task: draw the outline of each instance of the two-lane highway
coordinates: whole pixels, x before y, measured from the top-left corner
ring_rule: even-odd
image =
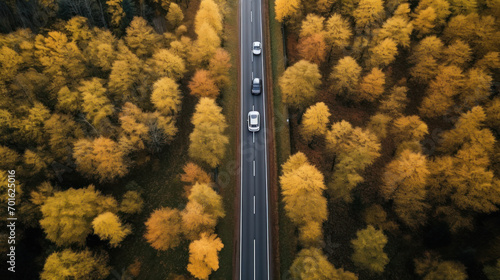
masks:
[[[240,225],[240,255],[239,280],[246,280],[270,280],[270,246],[269,223],[268,196],[267,134],[266,123],[267,123],[265,97],[267,93],[265,89],[264,61],[266,49],[263,40],[261,0],[240,0],[240,40],[241,104],[241,159],[240,172],[241,176]],[[253,133],[248,131],[247,119],[248,111],[257,110],[260,114],[260,131]],[[251,95],[251,86],[253,78],[261,78],[262,84],[262,91],[260,95]],[[252,45],[255,40],[262,43],[262,52],[259,56],[252,53]]]

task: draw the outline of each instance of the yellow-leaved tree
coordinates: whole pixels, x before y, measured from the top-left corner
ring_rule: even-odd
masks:
[[[113,113],[113,107],[110,101],[106,95],[106,88],[103,87],[101,80],[97,78],[93,78],[92,80],[86,81],[82,81],[81,86],[77,89],[79,90],[83,100],[82,105],[82,109],[86,114],[86,116],[89,120],[94,126],[99,127],[103,121]]]
[[[310,143],[314,137],[323,136],[327,133],[327,126],[329,122],[329,118],[331,115],[328,108],[326,104],[322,102],[319,102],[311,106],[305,111],[300,128],[301,135],[306,142]]]
[[[312,103],[317,93],[318,88],[321,83],[321,75],[317,65],[304,60],[302,60],[286,69],[282,76],[279,79],[279,85],[281,90],[284,103],[295,108],[303,108]]]
[[[376,273],[381,273],[385,270],[385,266],[389,263],[389,259],[387,255],[383,250],[388,240],[382,230],[376,230],[373,226],[369,225],[366,229],[360,230],[356,233],[357,238],[350,241],[354,250],[352,257],[353,262],[358,266],[369,270]]]
[[[358,82],[360,78],[362,69],[356,61],[356,60],[349,56],[346,56],[338,61],[337,65],[334,66],[332,72],[329,77],[332,83],[332,87],[336,93],[341,95],[349,99],[354,98],[355,91],[358,85]]]
[[[123,4],[123,0],[106,0],[106,5],[108,6],[107,10],[110,15],[111,13],[111,22],[112,26],[116,27],[120,27],[122,20],[125,15],[125,13],[122,6]]]
[[[144,18],[140,17],[134,17],[130,24],[126,30],[126,35],[124,39],[130,49],[134,51],[137,56],[142,57],[151,55],[161,38],[161,35],[157,34],[151,26],[147,22]]]
[[[385,81],[386,77],[384,72],[377,68],[372,68],[371,72],[364,76],[362,80],[359,85],[358,94],[354,96],[354,100],[359,102],[365,100],[371,102],[375,101],[381,96],[385,89],[384,90]]]
[[[154,83],[152,92],[151,96],[151,100],[156,109],[164,116],[176,116],[180,110],[181,104],[181,93],[178,84],[172,79],[167,77],[163,77]]]
[[[216,33],[220,36],[222,32],[223,27],[222,22],[222,15],[220,12],[220,8],[218,4],[212,0],[202,0],[200,4],[199,8],[196,14],[194,22],[195,30],[197,34],[200,34],[200,30],[201,26],[206,23],[215,30]]]
[[[427,210],[431,207],[426,201],[426,186],[427,178],[430,173],[427,164],[427,159],[423,155],[412,152],[408,150],[404,150],[399,156],[388,164],[383,177],[384,183],[381,188],[381,194],[387,200],[392,200],[394,209],[399,218],[409,227],[415,228],[424,224],[427,218]]]
[[[219,95],[220,91],[215,82],[210,76],[209,71],[201,69],[196,71],[188,85],[191,94],[200,97],[204,97],[215,98]]]
[[[109,196],[104,196],[99,191],[95,191],[95,186],[91,185],[86,188],[78,189],[71,188],[65,191],[55,192],[53,196],[47,198],[41,207],[43,217],[39,222],[48,239],[60,246],[75,244],[84,245],[87,235],[92,232],[92,221],[100,214],[106,212],[116,212],[117,204],[116,200]]]
[[[217,166],[225,154],[228,138],[224,133],[227,126],[225,117],[222,113],[222,108],[217,105],[213,99],[206,97],[201,97],[195,108],[195,112],[192,118],[192,122],[194,126],[194,130],[190,135],[189,156],[206,163],[213,168]]]
[[[300,12],[299,13],[300,5],[300,1],[298,0],[278,0],[275,2],[276,20],[279,22],[283,22],[289,20],[289,19],[297,16]]]
[[[321,250],[317,248],[303,248],[297,255],[290,269],[290,273],[294,279],[315,280],[329,280],[333,279],[356,280],[359,278],[352,273],[341,269],[337,269],[329,262],[327,258]]]
[[[165,49],[160,49],[155,51],[151,59],[148,60],[148,64],[150,65],[150,71],[151,75],[158,78],[167,77],[171,78],[177,81],[181,79],[186,71],[185,66],[184,60],[180,57],[173,53],[169,50]]]
[[[122,224],[118,216],[111,212],[105,212],[96,217],[92,222],[93,229],[95,234],[99,236],[101,240],[109,240],[111,247],[117,247],[123,240],[127,235],[131,233],[130,227]]]
[[[153,248],[162,251],[177,247],[181,240],[182,224],[179,210],[166,207],[164,207],[154,211],[145,223],[146,227],[146,232],[144,236]]]
[[[70,249],[66,249],[59,252],[55,252],[48,256],[46,260],[42,271],[39,277],[43,280],[64,279],[105,279],[110,273],[111,268],[107,265],[108,261],[108,257],[105,255],[96,255],[88,250],[77,252]]]
[[[219,265],[218,252],[221,251],[224,246],[220,238],[217,237],[217,235],[213,234],[202,233],[199,240],[193,241],[189,246],[189,263],[187,269],[193,276],[199,279],[208,279],[209,275],[214,271],[218,271]]]
[[[231,59],[230,54],[225,50],[221,48],[218,48],[214,56],[210,59],[208,69],[210,76],[214,81],[216,85],[220,88],[227,86],[230,82],[228,75],[231,65],[230,61]]]
[[[100,137],[93,140],[83,139],[78,140],[74,145],[73,154],[78,171],[87,176],[96,178],[101,181],[110,181],[123,176],[128,172],[128,166],[125,157],[126,155],[117,142],[105,137]]]

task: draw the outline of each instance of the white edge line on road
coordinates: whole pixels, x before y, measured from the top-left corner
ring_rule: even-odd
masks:
[[[242,195],[243,174],[242,170],[243,164],[243,125],[240,131],[240,152],[241,150],[240,157],[240,237],[239,244],[240,248],[239,253],[239,280],[243,279],[242,278],[242,236],[242,228],[243,218],[242,213],[243,193]],[[241,109],[240,116],[241,117],[240,122],[243,122],[243,107],[241,106],[243,102],[243,77],[242,54],[240,51],[240,74],[241,78],[240,105]],[[240,48],[243,49],[243,41],[242,22],[241,24],[242,18],[242,12],[243,8],[242,1],[239,1],[240,9],[240,18],[239,22],[240,26]]]
[[[265,177],[266,185],[265,183],[266,189],[266,214],[267,246],[267,262],[268,266],[267,271],[267,279],[270,280],[270,258],[269,237],[270,239],[269,232],[269,217],[268,208],[269,204],[268,195],[268,177],[267,154],[267,131],[264,136],[265,152]],[[260,8],[260,14],[261,18],[260,22],[261,38],[261,44],[264,44],[263,41],[262,15],[262,1],[259,6]],[[262,94],[264,107],[263,113],[264,115],[264,121],[266,121],[265,115],[266,109],[266,104],[264,94]],[[264,77],[264,67],[265,61],[263,55],[262,63],[261,68],[262,66],[262,77]],[[264,80],[262,83],[262,87],[264,90]],[[263,130],[266,131],[266,129]]]
[[[255,260],[256,256],[255,251],[256,253],[255,246],[255,238],[254,240],[254,255],[253,253],[254,257],[254,263],[253,261],[254,265],[254,280],[256,279],[256,265]]]

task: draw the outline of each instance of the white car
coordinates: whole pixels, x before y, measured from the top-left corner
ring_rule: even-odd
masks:
[[[248,121],[247,119],[248,125],[248,130],[251,132],[258,132],[260,129],[260,115],[258,111],[250,111],[248,114]]]
[[[253,42],[253,44],[252,51],[254,55],[260,55],[262,51],[261,43],[257,41]]]

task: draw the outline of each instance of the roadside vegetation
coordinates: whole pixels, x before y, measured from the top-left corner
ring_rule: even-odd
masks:
[[[234,223],[235,170],[230,168],[235,159],[236,111],[233,107],[237,100],[235,75],[229,71],[235,67],[234,30],[226,32],[224,26],[236,24],[235,17],[225,17],[237,8],[233,2],[207,0],[175,2],[167,1],[89,0],[80,2],[62,1],[33,1],[22,7],[19,1],[2,4],[9,15],[1,20],[0,49],[0,93],[2,97],[0,104],[0,176],[6,184],[7,170],[16,170],[18,183],[16,202],[19,218],[18,243],[23,244],[28,236],[36,246],[29,248],[19,245],[23,261],[33,269],[17,272],[19,277],[29,279],[74,279],[105,279],[109,277],[148,279],[206,279],[213,274],[222,280],[232,276],[232,250]],[[7,202],[7,186],[2,183],[2,201]],[[2,232],[1,239],[5,245],[7,236]]]
[[[284,161],[278,155],[282,212],[287,218],[280,222],[280,254],[295,254],[282,257],[281,276],[304,279],[498,279],[499,243],[500,170],[498,165],[499,101],[498,92],[500,37],[498,22],[500,7],[498,3],[475,1],[422,0],[413,2],[368,0],[340,1],[275,0],[270,14],[286,27],[286,45],[288,66],[284,72],[273,64],[279,89],[274,107],[287,106],[290,119],[291,156]],[[271,20],[271,32],[277,33],[277,23]],[[287,225],[289,220],[293,225],[293,232]],[[277,151],[283,149],[277,140]]]

